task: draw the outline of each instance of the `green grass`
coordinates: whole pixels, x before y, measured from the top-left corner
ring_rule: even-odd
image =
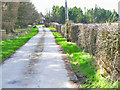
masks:
[[[26,36],[20,36],[17,38],[12,39],[14,40],[7,40],[1,41],[0,46],[1,44],[2,50],[2,51],[0,55],[0,60],[1,58],[0,63],[6,59],[7,58],[19,48],[23,45],[31,38],[38,33],[38,28],[31,28],[30,32],[29,30],[27,34],[24,35]]]
[[[51,27],[47,27],[52,31],[56,31],[56,29]]]
[[[117,82],[118,81],[110,82],[106,79],[100,75],[99,70],[96,70],[95,65],[95,61],[94,57],[89,54],[90,53],[81,52],[79,48],[74,44],[72,44],[66,41],[66,39],[61,36],[62,35],[57,32],[53,32],[54,37],[55,36],[57,43],[61,45],[63,48],[63,49],[67,55],[69,59],[73,69],[77,76],[80,76],[81,75],[85,77],[84,79],[82,78],[81,80],[79,77],[80,83],[82,86],[82,88],[117,88],[118,85]],[[85,84],[82,83],[85,82]]]

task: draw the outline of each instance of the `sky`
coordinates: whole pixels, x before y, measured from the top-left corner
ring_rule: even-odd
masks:
[[[107,10],[114,10],[115,9],[118,13],[118,3],[120,0],[66,0],[68,1],[68,5],[69,9],[71,7],[78,6],[76,7],[81,7],[83,11],[84,9],[85,6],[88,10],[89,9],[96,7],[94,6],[96,5]],[[50,10],[51,10],[53,5],[64,6],[65,6],[65,0],[31,0],[31,1],[35,6],[38,12],[42,12],[44,14],[48,12]]]

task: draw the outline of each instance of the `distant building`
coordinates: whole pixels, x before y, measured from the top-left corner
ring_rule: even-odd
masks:
[[[44,24],[45,20],[44,15],[43,16],[42,11],[39,15],[39,19],[40,19],[38,23],[39,24]]]
[[[40,24],[44,24],[44,19],[43,19],[38,23]]]

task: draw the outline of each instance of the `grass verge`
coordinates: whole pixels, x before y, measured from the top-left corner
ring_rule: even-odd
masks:
[[[23,45],[31,38],[38,33],[38,28],[31,28],[30,32],[29,30],[28,33],[25,34],[25,36],[20,36],[17,38],[12,39],[14,40],[7,40],[1,41],[0,46],[2,47],[2,51],[0,55],[0,60],[1,58],[0,63],[6,59],[7,58],[18,49]]]
[[[89,54],[90,53],[81,52],[79,48],[74,44],[67,42],[66,39],[61,36],[62,35],[57,32],[53,32],[53,34],[55,37],[58,44],[62,46],[63,49],[67,55],[69,59],[71,64],[74,71],[78,77],[80,82],[80,85],[82,85],[82,88],[117,88],[118,86],[118,85],[117,81],[111,82],[109,81],[105,78],[100,75],[100,71],[98,70],[96,70],[95,65],[94,57]],[[51,29],[50,27],[49,29]]]
[[[51,27],[47,27],[52,31],[56,31],[56,29]]]

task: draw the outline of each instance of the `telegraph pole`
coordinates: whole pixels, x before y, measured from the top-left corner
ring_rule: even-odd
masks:
[[[68,33],[69,27],[69,21],[68,23],[69,20],[68,13],[67,0],[65,0],[65,26],[66,24],[65,29],[65,36],[67,41],[69,41],[69,40],[68,37],[69,39],[68,35],[69,31]]]
[[[51,26],[51,21],[50,10],[49,11],[49,26]]]
[[[119,20],[118,20],[120,23],[120,0],[118,3],[118,8]]]
[[[68,0],[65,0],[65,18],[67,22],[69,20],[68,13],[67,1]]]

